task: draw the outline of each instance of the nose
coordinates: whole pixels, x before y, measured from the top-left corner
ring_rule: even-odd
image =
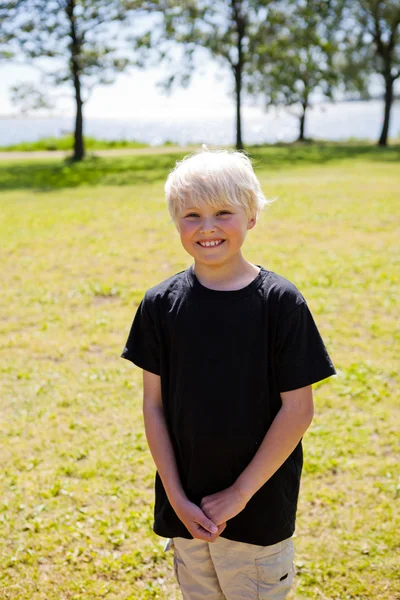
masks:
[[[200,232],[204,234],[207,233],[213,232],[217,229],[216,228],[213,217],[205,217],[202,222],[201,225]]]

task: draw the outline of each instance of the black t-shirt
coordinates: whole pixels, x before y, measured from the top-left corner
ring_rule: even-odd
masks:
[[[136,313],[122,357],[131,361],[141,368],[161,376],[163,406],[183,488],[188,498],[199,506],[203,497],[231,486],[253,458],[272,422],[282,405],[280,393],[300,388],[322,380],[334,374],[335,370],[304,298],[294,285],[284,278],[262,267],[253,281],[242,289],[231,291],[212,290],[200,284],[191,266],[147,291]],[[242,512],[228,521],[222,536],[229,539],[259,545],[271,545],[289,537],[294,533],[296,512],[302,466],[302,446],[301,442],[274,475],[255,493]],[[193,538],[170,506],[160,478],[156,472],[154,530],[159,536]]]

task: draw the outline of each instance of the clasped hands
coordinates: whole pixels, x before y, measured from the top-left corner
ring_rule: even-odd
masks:
[[[225,529],[227,521],[235,516],[245,508],[247,501],[243,496],[235,485],[214,494],[206,496],[201,500],[200,507],[188,500],[187,498],[179,503],[175,510],[180,519],[194,538],[210,542],[214,542]]]

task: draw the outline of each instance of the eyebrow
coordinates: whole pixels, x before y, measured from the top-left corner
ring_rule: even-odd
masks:
[[[233,206],[231,205],[225,204],[227,205],[221,205],[217,207],[212,207],[215,208],[216,210],[227,209],[233,209]],[[183,213],[184,212],[191,210],[201,210],[201,207],[197,206],[198,207],[193,206],[191,207],[186,207],[183,209]]]

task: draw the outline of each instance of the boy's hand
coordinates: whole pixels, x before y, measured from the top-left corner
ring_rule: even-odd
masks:
[[[226,527],[226,522],[221,522],[217,527],[204,513],[197,505],[186,499],[186,500],[179,502],[179,505],[173,507],[179,518],[194,538],[213,543]]]
[[[235,486],[231,486],[217,493],[204,497],[201,502],[200,506],[206,516],[210,519],[217,525],[224,523],[238,514],[245,508],[247,501]]]

